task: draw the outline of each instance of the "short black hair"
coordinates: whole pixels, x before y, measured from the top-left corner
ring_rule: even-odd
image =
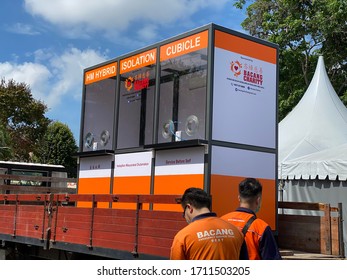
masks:
[[[183,208],[188,204],[190,204],[197,209],[200,209],[206,207],[210,210],[211,208],[211,196],[210,196],[203,190],[199,188],[192,187],[187,189],[186,190],[183,195],[181,200],[181,204]]]
[[[253,178],[247,178],[240,182],[239,187],[239,194],[240,198],[245,199],[252,199],[257,197],[262,194],[262,186],[260,182],[257,179]]]

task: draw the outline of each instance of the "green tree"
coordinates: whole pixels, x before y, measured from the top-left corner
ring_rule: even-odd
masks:
[[[44,136],[41,144],[41,148],[38,155],[38,158],[34,159],[42,163],[51,164],[56,164],[65,166],[68,172],[68,177],[76,177],[77,173],[77,159],[72,156],[77,153],[78,149],[76,142],[72,133],[68,126],[58,121],[53,121],[55,122],[50,123]]]
[[[279,45],[280,82],[279,87],[279,114],[280,120],[287,115],[302,97],[313,76],[319,54],[323,56],[331,82],[338,95],[347,105],[347,26],[346,22],[347,14],[347,0],[259,0],[253,1],[239,0],[234,2],[234,6],[243,9],[247,3],[247,17],[242,24],[243,28],[248,31],[250,35],[270,41]]]
[[[23,161],[30,161],[30,154],[35,154],[39,146],[38,146],[46,130],[50,120],[43,115],[47,112],[47,107],[43,102],[35,100],[32,95],[29,86],[24,83],[16,83],[13,79],[6,82],[3,78],[0,83],[0,123],[11,141],[8,147],[11,148],[12,154],[12,160]]]
[[[0,160],[10,160],[12,157],[11,140],[6,128],[5,129],[1,123],[0,125]]]

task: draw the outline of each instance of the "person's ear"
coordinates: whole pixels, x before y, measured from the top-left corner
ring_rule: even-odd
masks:
[[[256,208],[254,212],[256,213],[259,212],[259,211],[261,207],[261,196],[258,196],[256,200]]]
[[[187,210],[191,215],[193,211],[193,207],[189,204],[187,204]]]

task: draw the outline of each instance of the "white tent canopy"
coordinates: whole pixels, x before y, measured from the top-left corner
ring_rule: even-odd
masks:
[[[342,145],[314,153],[291,160],[282,162],[280,166],[279,177],[283,179],[302,179],[306,180],[310,179],[313,180],[316,178],[323,180],[327,178],[330,180],[347,180],[347,144],[342,144]]]
[[[279,123],[279,158],[278,162],[279,172],[279,177],[283,179],[289,178],[290,179],[313,179],[317,177],[320,179],[330,178],[336,181],[337,175],[340,180],[346,180],[347,176],[347,110],[344,104],[340,100],[331,84],[326,72],[323,57],[320,56],[318,62],[313,78],[307,90],[302,98],[295,108]]]
[[[347,216],[347,109],[338,97],[329,80],[324,65],[323,57],[319,57],[317,67],[313,78],[306,92],[295,108],[279,124],[279,154],[278,169],[279,179],[283,179],[283,185],[280,190],[284,201],[305,202],[324,202],[336,207],[338,203],[342,203],[344,221]],[[343,222],[343,231],[344,249],[347,253],[347,223]]]

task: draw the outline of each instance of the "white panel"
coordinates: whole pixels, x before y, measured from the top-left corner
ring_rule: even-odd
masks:
[[[214,69],[213,112],[212,139],[217,140],[273,148],[275,148],[276,141],[276,65],[253,58],[242,55],[218,48],[215,48]],[[261,75],[261,79],[255,80],[251,82],[247,80],[247,76],[244,71],[249,71]]]
[[[111,163],[113,159],[113,156],[109,155],[110,156],[100,156],[92,157],[80,158],[80,165],[79,178],[92,178],[111,177]]]
[[[157,151],[156,156],[155,171],[155,175],[173,175],[196,174],[204,174],[204,147],[196,147],[192,148],[176,149]]]
[[[222,147],[212,147],[212,163],[211,170],[212,174],[217,175],[239,176],[242,177],[252,177],[268,179],[275,179],[276,162],[275,158],[275,154],[260,152],[237,149]]]
[[[152,151],[148,152],[128,153],[115,156],[115,168],[114,177],[123,177],[146,176],[151,176],[151,171]]]

